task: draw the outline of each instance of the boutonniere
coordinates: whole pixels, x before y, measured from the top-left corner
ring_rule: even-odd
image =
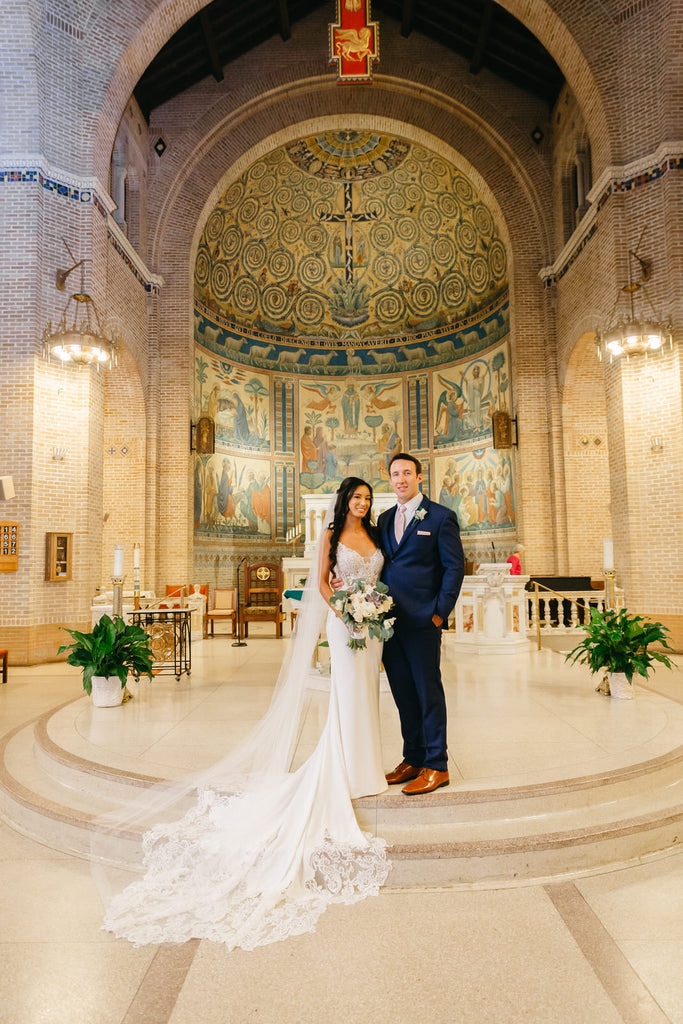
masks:
[[[413,521],[422,522],[427,514],[427,509],[423,508],[418,508],[415,512],[413,516]]]

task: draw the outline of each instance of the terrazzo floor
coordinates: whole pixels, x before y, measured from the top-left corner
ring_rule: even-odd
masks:
[[[86,862],[52,850],[0,823],[0,1024],[296,1024],[427,1021],[450,1024],[683,1024],[683,853],[671,853],[613,871],[541,885],[468,890],[418,888],[382,891],[378,897],[350,907],[332,907],[321,919],[316,932],[247,953],[206,942],[136,949],[100,931],[101,905]],[[512,658],[455,654],[447,639],[443,658],[448,700],[452,785],[484,788],[563,778],[653,758],[683,741],[683,674],[679,658],[674,672],[657,672],[631,702],[617,702],[594,694],[592,678],[582,669],[566,666],[560,653],[531,651]],[[95,711],[84,699],[50,726],[75,754],[151,774],[173,775],[212,762],[262,713],[283,652],[282,642],[256,636],[242,649],[223,638],[194,644],[192,678],[141,684],[134,700],[120,709]],[[9,684],[0,688],[0,731],[4,733],[79,694],[78,673],[62,663],[10,670]],[[389,693],[381,693],[383,741],[387,769],[400,760],[398,723]],[[325,712],[325,693],[312,692],[296,756],[300,761],[313,746]]]

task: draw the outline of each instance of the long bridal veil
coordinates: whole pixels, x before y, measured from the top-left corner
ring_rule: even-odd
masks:
[[[310,930],[330,902],[354,902],[378,891],[390,869],[384,841],[365,835],[356,823],[343,762],[339,732],[330,714],[317,749],[301,767],[290,773],[302,714],[308,672],[327,610],[318,588],[324,533],[331,518],[334,495],[304,589],[297,621],[266,714],[237,747],[209,769],[176,781],[144,785],[138,798],[92,822],[92,870],[105,904],[105,928],[136,943],[182,942],[194,936],[248,949]]]

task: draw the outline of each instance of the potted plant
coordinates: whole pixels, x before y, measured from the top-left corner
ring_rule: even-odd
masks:
[[[593,674],[606,669],[606,676],[597,689],[615,697],[628,698],[633,696],[632,685],[633,677],[636,673],[646,678],[653,662],[658,662],[671,669],[671,661],[664,652],[650,650],[651,645],[657,643],[671,651],[666,635],[669,630],[660,623],[648,621],[642,616],[629,614],[627,609],[599,611],[592,608],[590,622],[578,627],[586,631],[586,637],[567,655],[565,660],[587,664]]]
[[[58,652],[71,651],[66,662],[83,669],[83,688],[88,694],[92,694],[93,704],[98,707],[109,707],[121,704],[129,670],[137,676],[144,674],[152,678],[153,656],[150,647],[150,637],[140,626],[126,624],[122,618],[111,619],[108,615],[103,615],[90,633],[67,629],[74,642],[60,647]]]

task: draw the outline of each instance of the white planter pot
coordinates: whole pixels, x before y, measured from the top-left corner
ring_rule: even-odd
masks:
[[[106,677],[92,676],[92,702],[95,707],[113,707],[122,704],[123,688],[120,678],[117,676]]]
[[[633,685],[629,683],[625,673],[615,672],[609,672],[609,678],[610,696],[620,699],[633,699],[634,695],[634,689]]]

